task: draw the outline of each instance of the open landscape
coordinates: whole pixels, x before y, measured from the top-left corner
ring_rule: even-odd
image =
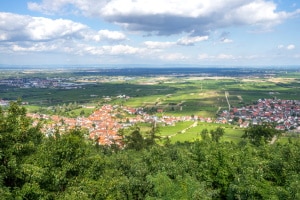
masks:
[[[286,120],[279,121],[284,118],[278,114],[275,122],[278,129],[291,133],[300,131],[300,126],[297,117],[300,112],[296,106],[300,97],[300,80],[296,74],[300,74],[299,70],[293,67],[276,69],[270,68],[189,68],[119,68],[109,69],[93,68],[82,71],[75,68],[48,70],[28,68],[24,69],[9,69],[4,67],[0,79],[0,88],[2,102],[21,99],[28,112],[36,116],[47,115],[47,120],[53,116],[58,116],[47,129],[48,133],[55,125],[61,124],[61,119],[69,120],[70,127],[78,125],[88,129],[92,137],[101,137],[107,134],[98,132],[95,136],[95,131],[105,129],[105,125],[100,124],[96,127],[82,125],[89,122],[89,117],[94,111],[107,112],[99,109],[106,105],[114,106],[113,123],[119,124],[112,135],[117,135],[118,129],[141,123],[146,123],[143,133],[145,134],[154,120],[160,127],[160,133],[162,137],[169,137],[172,142],[194,141],[201,138],[200,133],[203,128],[207,127],[211,129],[221,126],[225,128],[225,135],[224,140],[238,142],[245,128],[254,123],[261,123],[266,120],[258,117],[271,119],[270,115],[266,118],[265,113],[275,113],[280,111],[266,110],[265,105],[260,105],[261,101],[271,99],[273,104],[278,103],[284,106],[281,100],[288,100],[293,101],[293,113],[287,114],[296,117],[289,126],[285,126]],[[102,139],[102,144],[108,144],[112,141]],[[252,106],[262,106],[253,111]],[[264,114],[258,114],[259,109],[264,110]],[[249,113],[258,112],[254,117]],[[91,121],[90,125],[96,122]]]
[[[205,200],[300,200],[300,5],[299,0],[189,0],[12,0],[1,1],[0,12],[0,200]]]
[[[1,172],[3,179],[0,190],[1,197],[12,200],[16,197],[23,199],[184,199],[246,199],[250,197],[261,199],[299,199],[299,150],[300,146],[298,117],[300,113],[298,69],[292,68],[277,69],[251,69],[235,68],[233,75],[232,68],[212,69],[212,73],[208,73],[209,69],[193,68],[185,70],[179,69],[139,69],[146,72],[138,74],[136,69],[105,69],[105,71],[94,69],[87,73],[73,69],[52,72],[47,70],[25,69],[9,69],[1,71],[0,84],[1,98],[0,127],[1,167],[6,170]]]

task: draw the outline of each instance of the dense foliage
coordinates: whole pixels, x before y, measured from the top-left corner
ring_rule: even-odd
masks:
[[[122,150],[115,146],[111,147],[99,146],[86,139],[84,131],[77,128],[61,136],[58,132],[50,137],[45,137],[40,133],[39,125],[33,126],[24,109],[15,102],[10,105],[8,112],[0,111],[0,195],[1,199],[82,199],[202,199],[300,199],[300,143],[292,141],[288,143],[277,143],[271,144],[263,140],[258,144],[247,138],[238,144],[219,141],[225,131],[220,128],[210,132],[202,131],[203,140],[190,143],[182,143],[159,145],[155,143],[155,128],[150,132],[147,138],[142,137],[139,129],[135,128],[129,136],[124,139],[125,146]]]

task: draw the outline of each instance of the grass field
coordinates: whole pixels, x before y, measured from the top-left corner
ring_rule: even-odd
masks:
[[[224,141],[228,141],[239,142],[244,132],[244,130],[231,125],[227,125],[211,123],[198,122],[197,126],[193,127],[190,126],[195,122],[187,121],[189,122],[179,122],[174,126],[164,126],[160,127],[160,131],[159,135],[164,138],[169,137],[172,143],[189,141],[193,141],[198,139],[201,140],[201,133],[203,129],[207,129],[209,131],[214,130],[218,127],[220,127],[224,128],[225,132],[225,133],[222,139]]]
[[[113,97],[111,103],[128,105],[134,107],[148,107],[156,109],[161,108],[168,114],[177,115],[196,115],[213,116],[219,108],[225,109],[228,107],[225,96],[225,91],[229,94],[228,98],[232,106],[240,107],[244,105],[251,104],[261,98],[271,98],[275,97],[283,99],[300,99],[300,83],[293,78],[285,78],[275,79],[260,79],[262,78],[240,79],[235,78],[227,79],[210,79],[196,80],[184,78],[178,78],[177,80],[157,82],[151,85],[142,85],[139,79],[135,79],[131,82],[121,83],[108,83],[88,84],[76,89],[58,89],[36,88],[17,88],[0,86],[0,90],[1,94],[0,98],[10,100],[14,100],[20,97],[23,101],[27,101],[32,105],[46,106],[67,103],[75,101],[79,103],[101,102],[105,96],[114,97],[121,95],[126,95],[132,97],[125,101]],[[144,77],[140,79],[146,82],[147,78]]]
[[[300,72],[288,72],[272,77],[194,77],[159,76],[153,77],[141,76],[131,77],[127,79],[118,77],[104,77],[105,80],[111,80],[111,82],[95,82],[91,83],[87,82],[81,88],[73,89],[37,88],[19,88],[0,85],[0,99],[9,100],[15,100],[19,98],[30,104],[26,106],[29,112],[38,112],[49,107],[76,102],[80,105],[91,104],[95,106],[100,106],[105,103],[135,107],[142,107],[154,112],[162,108],[165,115],[180,116],[187,116],[196,115],[204,117],[216,117],[216,113],[228,108],[225,93],[227,93],[231,107],[240,107],[251,104],[262,98],[268,98],[293,99],[300,100]],[[189,128],[193,122],[178,122],[175,127],[169,126],[161,127],[161,137],[170,136],[171,142],[182,141],[189,141],[200,139],[199,133],[205,128],[211,130],[216,128],[220,125],[214,124],[199,123],[196,127]],[[222,125],[225,130],[225,134],[222,140],[238,142],[244,130],[231,126]],[[94,109],[80,108],[70,111],[69,115],[74,116],[79,115],[83,110],[85,115],[89,115]],[[41,73],[29,76],[54,77],[60,73],[46,75]],[[146,133],[150,126],[142,125],[142,131]],[[131,97],[128,99],[116,98],[119,95],[125,95]],[[73,80],[82,80],[88,78],[79,76]],[[75,75],[64,72],[63,76],[68,77]],[[9,76],[2,73],[1,78],[8,78]],[[23,77],[27,74],[17,73],[18,76]],[[103,100],[108,96],[112,100]],[[288,139],[282,138],[283,143]],[[179,132],[185,130],[184,134]]]

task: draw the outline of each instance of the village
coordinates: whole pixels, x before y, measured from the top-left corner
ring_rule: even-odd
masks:
[[[172,116],[160,114],[160,117],[154,115],[150,115],[144,112],[142,108],[133,108],[124,106],[112,105],[108,104],[104,105],[100,108],[95,110],[90,116],[86,117],[68,118],[55,115],[51,116],[42,114],[37,114],[29,113],[28,116],[37,119],[49,120],[53,123],[44,123],[43,130],[47,136],[54,133],[57,128],[61,132],[77,127],[88,129],[89,137],[100,144],[111,145],[111,144],[120,142],[121,137],[118,133],[119,129],[130,127],[137,123],[151,123],[155,122],[160,124],[163,126],[174,126],[177,122],[188,121],[198,121],[200,122],[226,124],[228,123],[237,125],[241,128],[246,128],[251,125],[255,125],[265,123],[276,123],[276,129],[284,131],[300,131],[300,101],[291,100],[259,99],[256,104],[240,108],[232,108],[229,112],[225,110],[215,119],[207,117],[195,116]],[[129,115],[123,118],[117,117],[121,112],[125,112]]]
[[[267,99],[259,99],[256,104],[247,106],[240,108],[233,108],[229,111],[225,110],[221,113],[219,119],[218,117],[216,121],[219,123],[226,123],[236,121],[240,124],[240,127],[247,128],[250,124],[255,125],[265,123],[276,123],[276,129],[284,131],[290,131],[292,130],[300,132],[300,101],[296,100]]]
[[[12,87],[23,88],[46,88],[71,89],[79,89],[83,87],[83,86],[87,84],[98,83],[107,83],[114,82],[119,81],[117,82],[122,82],[134,79],[133,77],[129,77],[115,76],[111,77],[99,76],[89,76],[87,77],[80,77],[78,80],[78,77],[57,77],[53,78],[53,77],[40,78],[36,77],[26,78],[10,78],[0,79],[0,85]]]

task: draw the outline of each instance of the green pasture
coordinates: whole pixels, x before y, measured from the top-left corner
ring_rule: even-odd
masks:
[[[159,135],[163,137],[168,136],[174,135],[191,126],[194,122],[190,121],[186,121],[188,122],[179,122],[175,124],[177,125],[173,126],[162,126],[160,127],[160,131]]]
[[[164,138],[169,137],[172,143],[189,141],[193,141],[198,139],[201,140],[201,133],[203,129],[207,129],[209,131],[214,130],[218,127],[220,127],[224,128],[225,132],[224,136],[222,138],[223,141],[228,141],[239,142],[244,132],[244,129],[241,129],[231,125],[225,124],[208,123],[202,122],[198,122],[197,126],[193,127],[190,126],[195,122],[187,121],[189,122],[179,122],[174,126],[164,126],[160,127],[160,133],[159,135]],[[182,130],[186,130],[183,133]]]
[[[228,109],[228,105],[225,96],[225,92],[229,94],[228,99],[230,103],[231,107],[240,107],[252,104],[262,98],[300,99],[300,82],[294,80],[296,75],[291,78],[281,78],[282,82],[277,82],[272,79],[256,78],[209,78],[201,80],[195,80],[185,77],[169,78],[165,81],[161,80],[157,77],[142,77],[126,81],[125,83],[96,83],[84,85],[80,88],[74,89],[18,88],[0,86],[0,98],[7,100],[15,100],[19,98],[33,106],[51,106],[65,103],[76,102],[80,104],[86,104],[90,103],[101,104],[106,103],[127,105],[133,107],[143,107],[155,111],[158,109],[163,109],[164,113],[168,115],[180,116],[185,115],[197,115],[205,117],[214,117],[217,111]],[[131,96],[128,100],[115,98],[119,95]],[[111,97],[112,101],[106,102],[103,98],[108,96]],[[150,82],[154,84],[141,84]],[[292,74],[287,74],[288,77],[292,76]],[[74,111],[75,115],[78,112]]]
[[[79,109],[75,109],[67,112],[69,115],[69,116],[73,117],[80,116],[82,112],[83,114],[84,112],[83,116],[87,117],[93,113],[95,109],[89,108],[77,108]]]

